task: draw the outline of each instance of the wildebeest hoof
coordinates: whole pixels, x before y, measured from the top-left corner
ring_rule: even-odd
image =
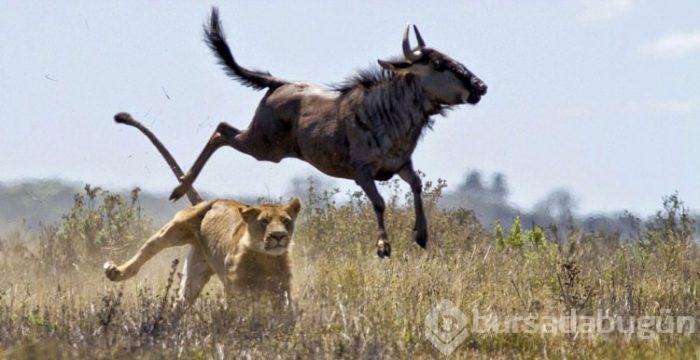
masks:
[[[176,187],[172,192],[169,198],[172,202],[173,201],[180,199],[187,191],[190,186],[186,186],[188,185],[184,183],[182,183]]]
[[[380,240],[377,244],[377,254],[380,258],[389,257],[391,256],[391,246],[389,242],[384,240]]]
[[[427,231],[420,231],[414,230],[413,233],[414,240],[420,247],[424,249],[427,247],[428,237]]]
[[[121,273],[116,264],[115,264],[111,261],[107,261],[103,266],[107,278],[112,281],[118,281],[122,274]]]

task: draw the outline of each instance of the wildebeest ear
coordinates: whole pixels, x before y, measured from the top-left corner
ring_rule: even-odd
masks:
[[[410,67],[411,63],[404,61],[388,61],[380,60],[379,58],[378,62],[381,67],[386,70],[393,71]]]
[[[301,208],[301,204],[298,198],[294,198],[285,206],[285,210],[292,218],[296,218]]]
[[[243,219],[246,223],[249,223],[253,221],[257,218],[261,211],[261,210],[255,207],[249,206],[241,211],[241,215]]]

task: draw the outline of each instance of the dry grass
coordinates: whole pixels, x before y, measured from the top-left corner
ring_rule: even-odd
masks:
[[[482,316],[565,316],[573,309],[580,315],[594,315],[598,309],[620,316],[693,316],[700,320],[700,256],[690,234],[684,232],[681,217],[664,209],[653,223],[640,230],[639,243],[619,244],[614,234],[588,234],[572,228],[565,245],[530,243],[498,250],[489,232],[482,228],[469,210],[442,210],[435,206],[442,189],[442,183],[426,185],[426,204],[431,234],[429,250],[421,250],[409,240],[413,220],[410,200],[389,183],[388,230],[393,235],[394,257],[382,260],[373,256],[374,220],[370,204],[358,193],[346,204],[334,204],[332,192],[311,191],[295,237],[293,310],[283,316],[271,313],[268,307],[251,299],[226,309],[218,281],[214,279],[194,306],[180,321],[173,321],[169,311],[178,283],[177,267],[171,267],[170,261],[186,252],[183,248],[160,256],[135,279],[119,286],[105,280],[98,266],[77,264],[61,271],[47,271],[40,259],[29,256],[13,259],[15,240],[7,236],[0,238],[0,358],[21,359],[46,358],[142,358],[193,358],[197,359],[260,358],[435,358],[445,357],[425,338],[425,317],[441,299],[450,299],[468,316],[475,310]],[[606,334],[560,333],[471,333],[451,356],[455,358],[688,358],[700,356],[699,334],[660,334],[651,340],[616,332]],[[466,329],[472,329],[471,315]]]

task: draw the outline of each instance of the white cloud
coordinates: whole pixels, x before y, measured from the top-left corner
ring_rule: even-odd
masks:
[[[694,99],[666,99],[664,100],[659,100],[653,104],[656,109],[662,112],[672,113],[677,114],[692,114],[698,111],[698,102]]]
[[[671,115],[690,115],[700,112],[700,98],[688,98],[682,99],[678,98],[654,99],[648,99],[632,101],[625,104],[624,110],[630,113],[645,113],[650,112],[659,113],[663,113]]]
[[[700,31],[696,32],[680,33],[671,34],[660,38],[642,47],[642,52],[646,53],[659,58],[679,58],[691,52],[700,50]]]
[[[578,20],[591,22],[596,21],[604,21],[613,19],[623,15],[631,10],[633,6],[633,0],[580,0],[581,10],[578,15]]]

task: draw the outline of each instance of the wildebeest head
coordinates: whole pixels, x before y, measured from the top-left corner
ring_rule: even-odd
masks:
[[[423,90],[433,103],[447,106],[468,103],[472,105],[478,103],[487,90],[486,84],[471,72],[461,63],[434,49],[426,47],[425,42],[414,24],[414,30],[418,44],[413,50],[408,41],[410,26],[405,29],[402,46],[404,55],[403,60],[378,60],[381,67],[398,75],[410,75],[415,76]]]

